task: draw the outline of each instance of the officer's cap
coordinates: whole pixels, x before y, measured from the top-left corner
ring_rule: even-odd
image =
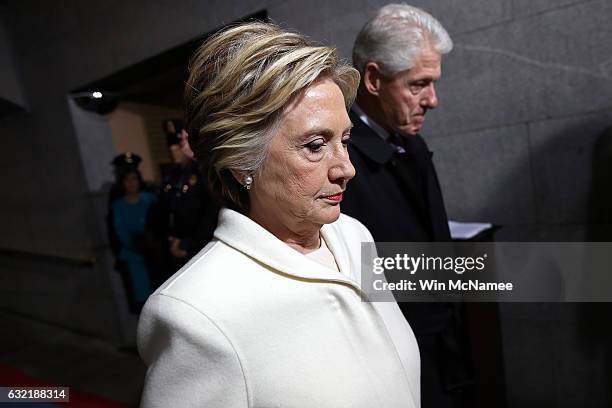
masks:
[[[130,166],[137,167],[143,159],[140,156],[134,153],[130,152],[126,152],[115,157],[111,163],[115,168]]]

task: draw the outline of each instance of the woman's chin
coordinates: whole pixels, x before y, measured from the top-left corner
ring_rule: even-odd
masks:
[[[340,214],[340,207],[339,205],[335,205],[333,206],[329,206],[329,207],[322,210],[321,211],[319,215],[320,215],[321,223],[324,224],[329,224],[334,222],[339,218]]]

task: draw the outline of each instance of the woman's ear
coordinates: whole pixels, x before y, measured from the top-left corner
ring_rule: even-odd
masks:
[[[378,64],[374,62],[369,62],[364,66],[363,85],[367,92],[375,96],[379,96],[380,86],[382,79],[382,74],[380,68]]]
[[[233,169],[230,170],[230,171],[233,176],[238,183],[244,186],[244,180],[245,178],[248,173],[247,172]]]
[[[236,180],[241,185],[248,190],[250,190],[253,184],[254,179],[252,173],[247,171],[231,170],[230,170],[233,176]]]

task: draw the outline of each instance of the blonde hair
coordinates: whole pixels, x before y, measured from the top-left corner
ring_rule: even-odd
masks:
[[[187,127],[195,154],[211,190],[226,206],[245,212],[249,209],[248,195],[242,185],[235,180],[230,170],[254,174],[265,160],[269,144],[286,108],[305,88],[322,78],[329,78],[337,84],[343,93],[347,108],[352,104],[359,82],[359,73],[353,68],[339,60],[335,48],[313,45],[301,34],[286,31],[275,25],[268,23],[253,22],[230,27],[215,34],[201,45],[192,58],[189,67],[189,75],[185,90],[185,106]]]

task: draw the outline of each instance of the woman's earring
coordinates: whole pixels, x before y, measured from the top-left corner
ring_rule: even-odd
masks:
[[[244,185],[247,190],[250,190],[251,186],[253,182],[253,177],[250,175],[246,175],[244,178]]]

